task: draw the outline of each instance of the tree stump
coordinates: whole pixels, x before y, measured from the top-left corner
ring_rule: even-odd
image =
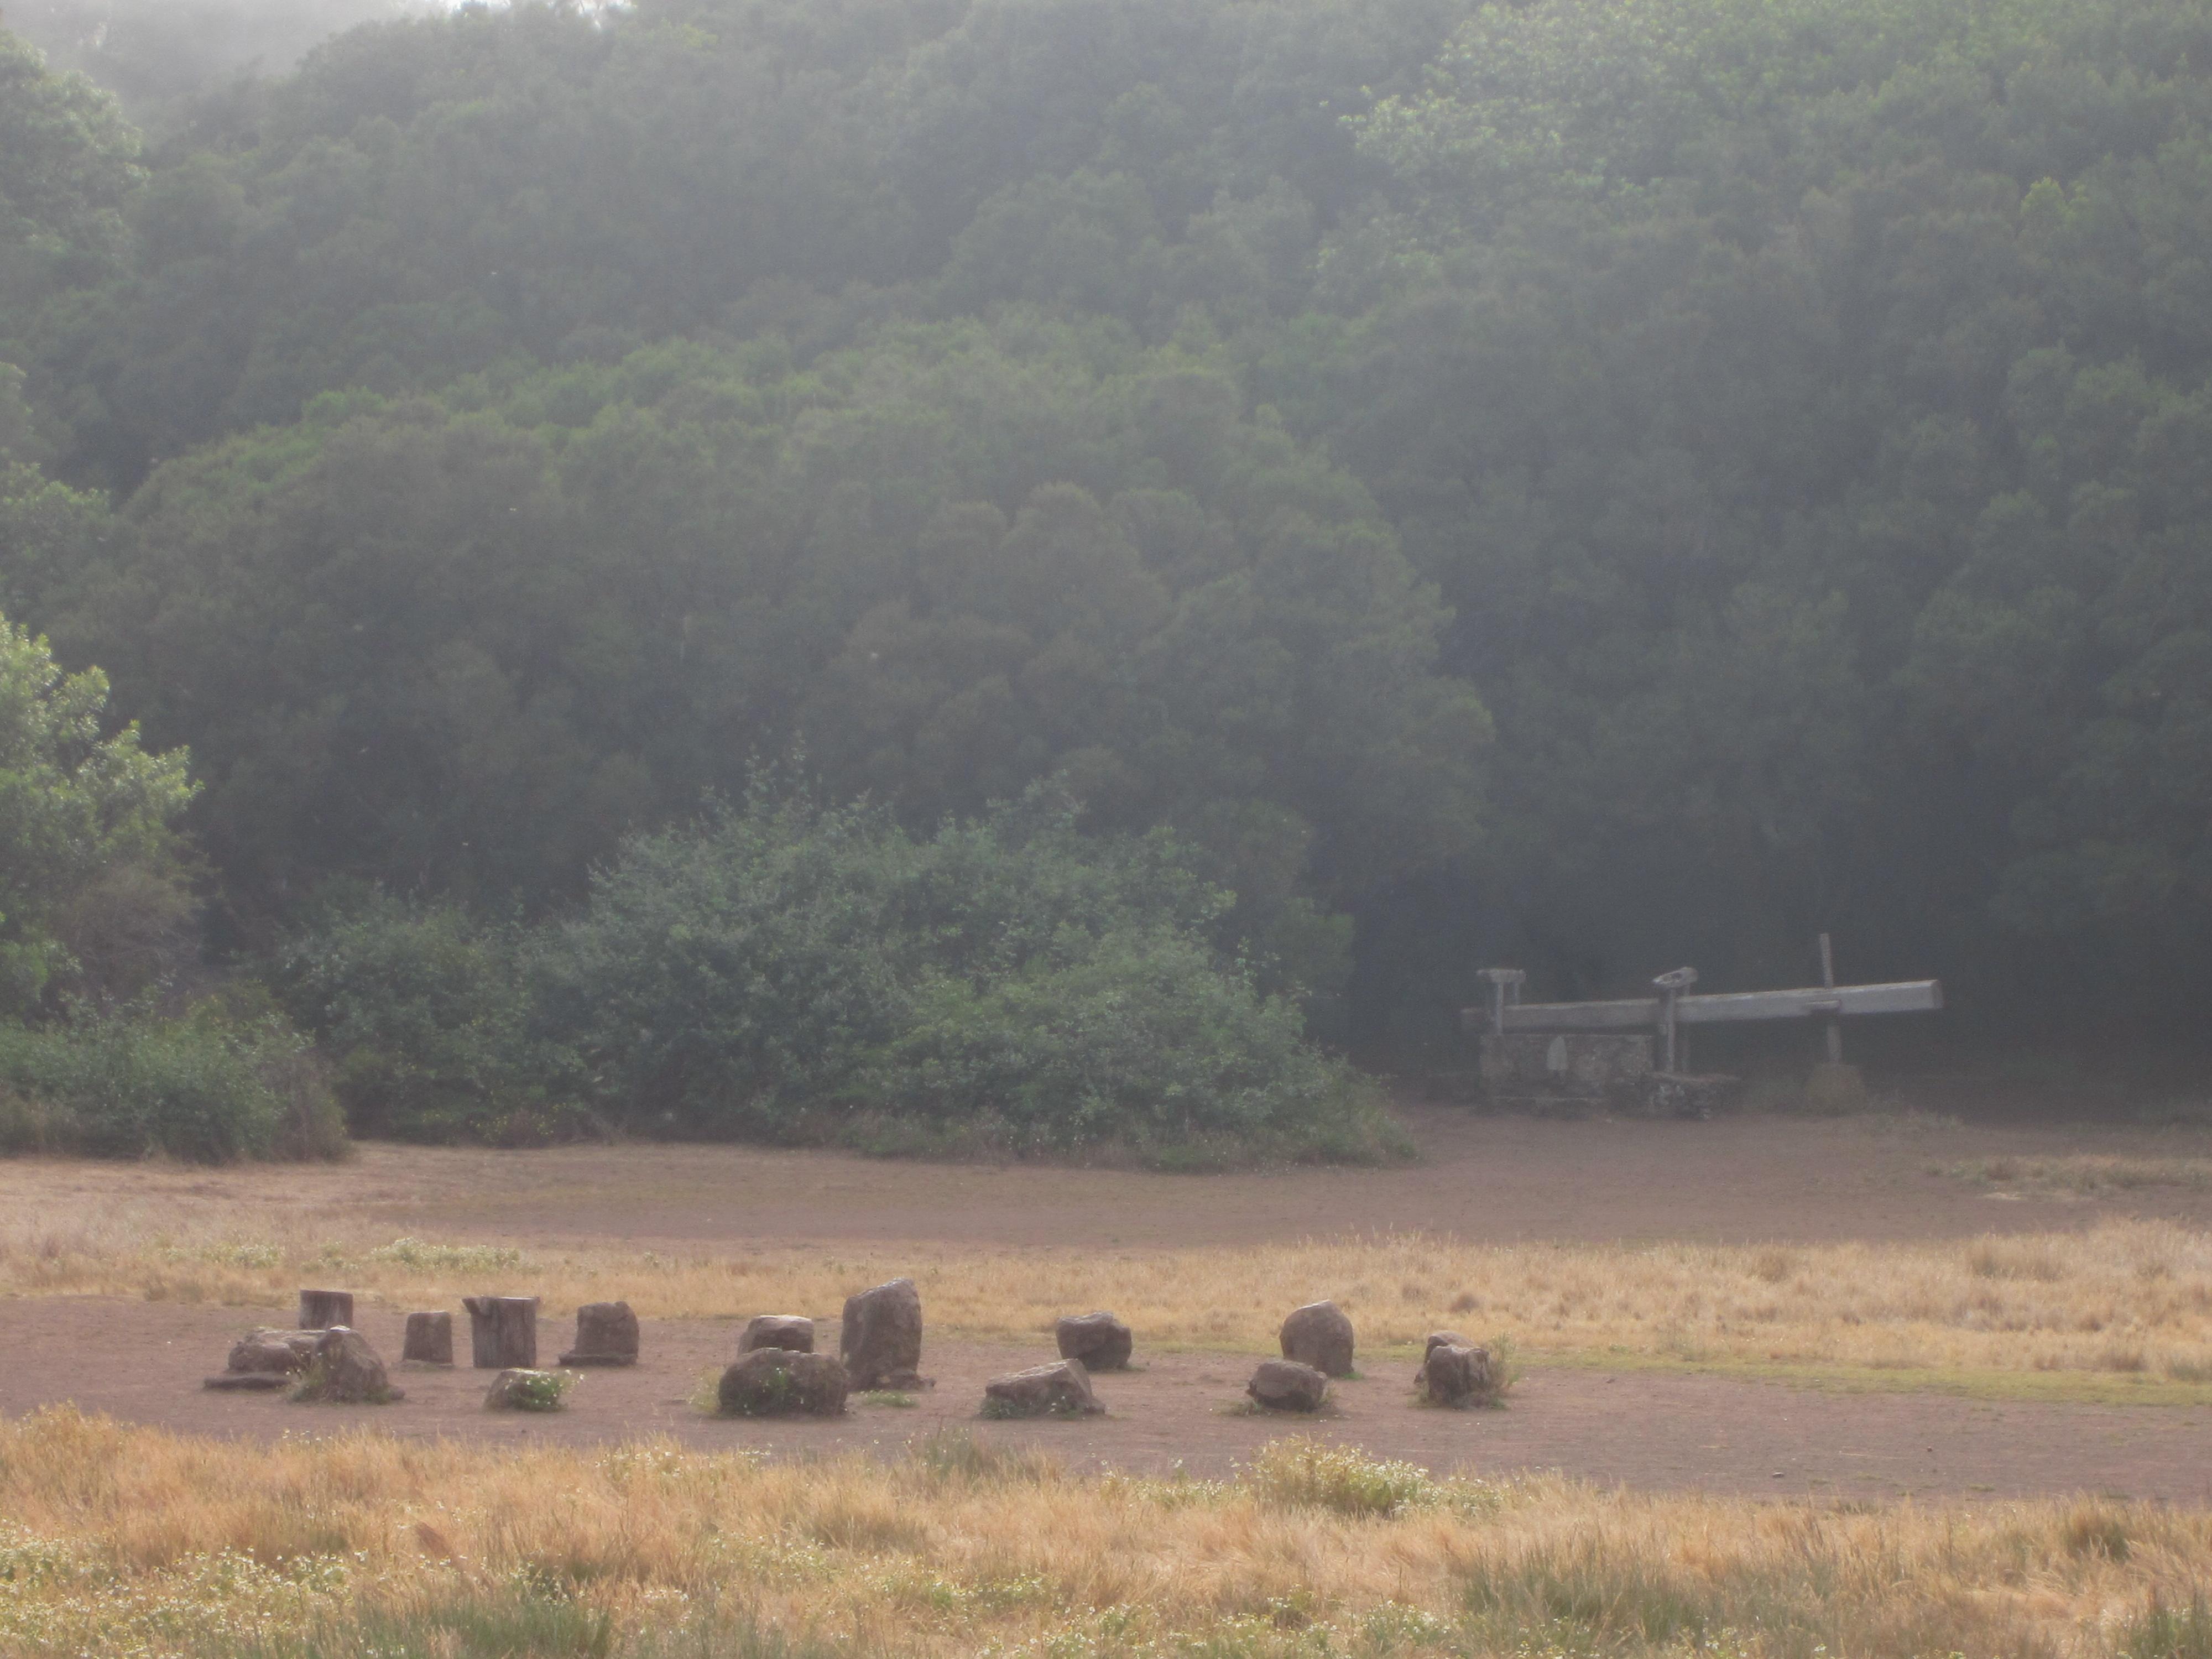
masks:
[[[336,1327],[353,1327],[355,1296],[348,1291],[303,1289],[300,1291],[297,1325],[301,1329],[325,1329]]]
[[[410,1312],[407,1316],[402,1359],[406,1362],[445,1365],[453,1364],[453,1320],[449,1310]]]
[[[465,1297],[463,1304],[471,1317],[472,1365],[478,1369],[506,1370],[510,1369],[534,1370],[537,1366],[536,1328],[538,1301],[537,1297]]]
[[[560,1356],[562,1366],[629,1366],[637,1363],[640,1344],[638,1319],[625,1301],[584,1304],[578,1310],[575,1347]]]

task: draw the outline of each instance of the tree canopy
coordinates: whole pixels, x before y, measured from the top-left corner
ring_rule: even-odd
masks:
[[[193,810],[235,939],[264,939],[334,877],[482,905],[563,906],[625,836],[680,819],[761,757],[800,752],[839,797],[869,792],[915,834],[1057,775],[1100,836],[1171,826],[1279,985],[1355,988],[1359,1029],[1441,1018],[1484,959],[1522,961],[1559,993],[1628,984],[1688,958],[1717,984],[1799,978],[1813,931],[1842,933],[1856,974],[1942,974],[1975,1006],[2022,1021],[2118,1006],[2185,1034],[2212,978],[2212,6],[2204,0],[642,0],[619,9],[520,1],[368,21],[258,79],[173,87],[150,150],[89,82],[0,52],[0,343],[24,387],[0,509],[0,599],[75,665],[100,662],[156,744],[190,744],[207,787]]]

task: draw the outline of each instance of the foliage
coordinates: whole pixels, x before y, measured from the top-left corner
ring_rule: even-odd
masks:
[[[1206,943],[1228,898],[1191,876],[1160,835],[1114,843],[1078,835],[1069,811],[1041,792],[977,822],[948,822],[927,839],[909,836],[879,806],[825,807],[762,787],[741,806],[720,808],[697,829],[635,839],[545,953],[543,1024],[578,1055],[602,1112],[627,1127],[659,1133],[801,1137],[835,1130],[852,1114],[914,1119],[1011,1150],[1064,1150],[1120,1143],[1149,1152],[1218,1142],[1241,1155],[1376,1156],[1377,1115],[1361,1084],[1304,1042],[1294,1008]]]
[[[170,934],[190,912],[173,823],[192,793],[181,750],[153,755],[142,749],[135,726],[103,737],[108,682],[98,670],[64,675],[46,643],[0,615],[0,1018],[30,1012],[53,989],[70,987],[133,992],[153,976]]]
[[[1295,1435],[1269,1441],[1243,1474],[1240,1480],[1268,1503],[1287,1505],[1310,1505],[1355,1516],[1387,1516],[1439,1503],[1447,1496],[1443,1486],[1422,1466],[1401,1461],[1376,1459],[1355,1448]]]
[[[74,1020],[33,1028],[0,1023],[0,1149],[65,1151],[114,1158],[161,1154],[214,1164],[244,1158],[333,1158],[347,1150],[343,1124],[306,1042],[280,1018],[209,1000],[172,1019],[137,1006],[105,1013],[82,1011]]]
[[[563,1409],[566,1397],[579,1380],[574,1373],[567,1371],[530,1371],[517,1379],[505,1395],[506,1403],[513,1409],[539,1413],[550,1413]]]

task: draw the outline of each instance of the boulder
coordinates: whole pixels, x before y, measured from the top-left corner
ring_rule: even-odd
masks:
[[[204,1379],[204,1386],[210,1389],[242,1391],[283,1389],[311,1364],[321,1331],[260,1328],[239,1339],[230,1349],[224,1372]]]
[[[542,1412],[558,1409],[565,1380],[556,1372],[525,1368],[507,1368],[497,1374],[483,1401],[485,1409]]]
[[[298,1328],[319,1330],[337,1326],[353,1327],[354,1322],[354,1296],[349,1291],[302,1289],[299,1293]]]
[[[849,1297],[844,1305],[839,1352],[851,1386],[856,1389],[910,1389],[927,1386],[918,1372],[922,1342],[922,1311],[919,1291],[911,1278],[900,1278]]]
[[[636,1364],[639,1353],[639,1322],[626,1301],[585,1304],[578,1309],[575,1347],[560,1357],[563,1366],[626,1366]]]
[[[1437,1331],[1428,1334],[1425,1340],[1425,1355],[1440,1346],[1472,1346],[1466,1338],[1458,1333],[1450,1331]]]
[[[313,1360],[294,1396],[297,1400],[329,1403],[389,1403],[404,1398],[403,1393],[391,1385],[386,1368],[367,1338],[349,1327],[333,1327],[319,1334]]]
[[[986,1384],[983,1415],[997,1418],[1024,1418],[1047,1415],[1072,1416],[1103,1414],[1105,1408],[1092,1392],[1085,1366],[1079,1359],[1066,1358],[994,1378]]]
[[[471,1321],[472,1363],[476,1369],[534,1369],[537,1364],[536,1320],[538,1304],[537,1297],[475,1296],[462,1299]]]
[[[1324,1402],[1328,1386],[1328,1376],[1316,1368],[1289,1359],[1270,1359],[1261,1363],[1248,1385],[1247,1393],[1260,1407],[1271,1412],[1312,1412]]]
[[[403,1362],[449,1366],[453,1364],[453,1316],[448,1310],[416,1311],[407,1315],[402,1358]]]
[[[1431,1404],[1462,1408],[1494,1401],[1498,1394],[1496,1370],[1487,1349],[1460,1343],[1442,1343],[1431,1346],[1416,1376],[1418,1391]]]
[[[1080,1361],[1089,1371],[1126,1369],[1133,1351],[1133,1334],[1129,1328],[1109,1312],[1097,1311],[1082,1316],[1062,1316],[1054,1328],[1058,1351],[1064,1358]]]
[[[744,1354],[724,1371],[718,1389],[718,1404],[723,1414],[754,1416],[794,1415],[836,1416],[843,1413],[850,1384],[846,1365],[829,1355],[763,1346]]]
[[[759,1348],[774,1348],[799,1352],[814,1352],[815,1328],[813,1319],[803,1316],[760,1315],[750,1318],[738,1340],[738,1352],[741,1355]]]
[[[1330,1300],[1300,1307],[1286,1317],[1280,1328],[1279,1342],[1283,1358],[1312,1367],[1332,1377],[1347,1376],[1353,1370],[1354,1332],[1351,1320]]]

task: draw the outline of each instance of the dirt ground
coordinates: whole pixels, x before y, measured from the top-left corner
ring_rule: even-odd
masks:
[[[1868,1501],[1915,1496],[2020,1496],[2079,1491],[2199,1504],[2212,1502],[2212,1409],[2002,1404],[1927,1394],[1844,1394],[1698,1376],[1538,1369],[1524,1379],[1504,1411],[1453,1413],[1414,1404],[1409,1362],[1370,1361],[1364,1377],[1335,1384],[1336,1408],[1315,1419],[1246,1417],[1234,1411],[1253,1362],[1249,1356],[1139,1353],[1139,1369],[1095,1379],[1109,1415],[1081,1422],[995,1423],[975,1417],[987,1377],[1052,1357],[1043,1347],[933,1342],[923,1367],[936,1382],[908,1408],[859,1401],[842,1421],[767,1423],[714,1419],[689,1403],[700,1382],[733,1355],[737,1325],[721,1321],[647,1322],[639,1368],[585,1372],[565,1411],[544,1417],[484,1413],[480,1404],[489,1374],[467,1369],[399,1367],[405,1401],[379,1408],[295,1405],[280,1395],[215,1394],[198,1386],[242,1328],[284,1321],[284,1311],[187,1308],[100,1298],[33,1297],[0,1304],[0,1413],[20,1414],[55,1401],[186,1432],[258,1437],[373,1429],[409,1436],[588,1443],[663,1434],[700,1448],[763,1447],[784,1455],[855,1449],[894,1454],[915,1437],[955,1425],[990,1441],[1050,1448],[1069,1467],[1220,1477],[1274,1434],[1307,1431],[1434,1468],[1492,1476],[1550,1469],[1607,1485]],[[400,1351],[402,1314],[368,1309],[362,1328],[387,1357]]]
[[[1972,1125],[1909,1116],[1817,1122],[1751,1116],[1705,1122],[1548,1122],[1414,1105],[1406,1110],[1424,1158],[1410,1167],[1191,1177],[1115,1171],[876,1162],[833,1153],[699,1146],[497,1152],[369,1146],[350,1164],[308,1170],[206,1170],[25,1160],[0,1163],[0,1206],[186,1219],[203,1208],[239,1206],[273,1227],[345,1222],[427,1237],[512,1243],[541,1256],[564,1249],[933,1241],[1007,1247],[1158,1249],[1273,1242],[1357,1231],[1419,1230],[1480,1242],[1905,1240],[2079,1227],[2118,1215],[2212,1226],[2212,1190],[2185,1180],[2087,1196],[2004,1189],[1959,1172],[1978,1160],[2094,1154],[2195,1159],[2212,1150],[2203,1131]],[[1335,1413],[1309,1425],[1237,1414],[1249,1355],[1152,1354],[1142,1370],[1100,1379],[1109,1417],[1079,1424],[981,1424],[975,1414],[987,1376],[1051,1356],[1036,1347],[933,1341],[926,1362],[939,1383],[908,1409],[863,1402],[842,1423],[766,1425],[712,1420],[687,1402],[734,1349],[734,1325],[712,1319],[649,1322],[640,1369],[588,1373],[566,1413],[537,1419],[483,1413],[480,1374],[410,1369],[404,1404],[355,1411],[201,1390],[237,1331],[286,1313],[52,1295],[0,1300],[0,1413],[62,1402],[188,1431],[258,1436],[374,1427],[405,1435],[596,1441],[664,1432],[696,1445],[890,1450],[946,1424],[1054,1448],[1069,1465],[1219,1474],[1273,1434],[1305,1430],[1432,1466],[1496,1474],[1534,1468],[1642,1486],[1861,1498],[2089,1491],[2212,1502],[2212,1408],[1992,1402],[1929,1393],[1844,1393],[1682,1374],[1537,1367],[1503,1412],[1450,1414],[1415,1406],[1406,1361],[1377,1361],[1368,1378],[1339,1384]],[[372,1305],[361,1321],[386,1356],[400,1349],[400,1310]],[[546,1358],[565,1334],[548,1317]]]
[[[2212,1157],[2212,1132],[2109,1127],[2005,1127],[1910,1115],[1819,1121],[1748,1115],[1702,1121],[1550,1121],[1413,1104],[1401,1111],[1422,1152],[1412,1165],[1193,1176],[1115,1170],[872,1160],[835,1152],[692,1146],[581,1146],[520,1152],[370,1146],[341,1166],[204,1170],[154,1164],[122,1167],[46,1159],[0,1160],[0,1206],[140,1207],[179,1216],[215,1200],[246,1206],[273,1228],[344,1217],[416,1237],[504,1242],[534,1248],[858,1241],[1159,1248],[1259,1243],[1369,1231],[1427,1231],[1476,1242],[1699,1243],[1897,1241],[2079,1228],[2106,1216],[2148,1217],[2212,1227],[2212,1183],[2150,1185],[2093,1197],[2003,1190],[1952,1173],[1962,1162],[2094,1153],[2152,1158]]]

